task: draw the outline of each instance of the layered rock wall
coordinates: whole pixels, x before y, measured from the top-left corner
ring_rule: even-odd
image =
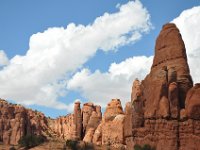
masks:
[[[0,99],[0,141],[4,141],[2,142],[6,144],[11,144],[16,145],[21,137],[28,134],[32,134],[43,135],[48,130],[47,121],[47,120],[43,113],[38,112],[30,109],[26,109],[20,105],[14,105],[9,103],[4,100]]]
[[[49,126],[55,134],[57,134],[59,138],[67,140],[69,139],[72,140],[82,140],[86,142],[92,142],[93,136],[96,129],[100,123],[102,118],[101,109],[101,107],[92,103],[87,103],[83,104],[83,106],[81,110],[80,103],[81,102],[75,102],[74,107],[74,111],[73,113],[66,116],[63,116],[56,119],[51,119],[49,122]]]
[[[155,150],[199,150],[200,140],[199,128],[200,124],[200,87],[197,83],[194,88],[187,61],[185,46],[178,29],[175,25],[170,23],[163,26],[162,30],[159,35],[156,42],[154,60],[150,72],[141,83],[137,79],[133,84],[131,99],[132,102],[127,103],[125,110],[125,141],[128,149],[133,149],[134,145],[138,144],[141,145],[148,144],[157,149]],[[138,120],[145,123],[136,125],[135,124]],[[140,110],[140,116],[144,116],[138,118],[138,114],[136,110]],[[136,104],[137,100],[141,105]]]
[[[80,102],[75,102],[74,107],[74,113],[54,119],[46,118],[42,113],[30,110],[18,105],[12,105],[3,100],[0,100],[0,141],[6,144],[16,144],[21,137],[28,134],[36,134],[48,136],[53,136],[62,139],[80,140],[98,145],[103,145],[112,146],[116,149],[128,149],[132,150],[136,144],[141,145],[149,144],[157,150],[200,150],[200,84],[193,84],[188,65],[185,46],[178,29],[174,24],[169,23],[164,25],[156,41],[154,60],[150,72],[142,82],[137,79],[133,82],[131,97],[131,101],[127,103],[124,112],[119,99],[113,99],[108,104],[102,118],[101,107],[97,106],[92,103],[84,103],[82,109]]]
[[[119,99],[112,99],[111,101],[107,106],[103,117],[101,122],[95,132],[93,138],[93,143],[97,145],[105,145],[112,146],[118,149],[124,148],[125,141],[124,140],[124,119],[125,117],[121,103]]]

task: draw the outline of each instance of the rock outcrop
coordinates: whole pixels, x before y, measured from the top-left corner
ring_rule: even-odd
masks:
[[[108,104],[102,118],[101,107],[89,102],[84,104],[82,108],[80,102],[75,102],[74,107],[74,112],[66,116],[63,116],[56,119],[46,118],[42,113],[25,108],[19,105],[12,105],[3,100],[0,100],[0,142],[7,144],[16,144],[21,137],[28,134],[36,134],[55,137],[59,139],[69,140],[80,140],[97,145],[102,145],[111,146],[115,149],[128,149],[132,150],[135,145],[142,145],[149,144],[157,150],[200,150],[200,119],[200,84],[193,84],[188,65],[185,46],[178,29],[174,24],[169,23],[164,25],[156,41],[154,60],[150,72],[142,82],[137,79],[133,82],[131,97],[131,101],[127,102],[124,111],[119,99],[113,99]]]
[[[124,148],[125,141],[124,140],[124,119],[125,117],[121,103],[119,99],[112,99],[110,103],[109,102],[107,106],[104,115],[100,124],[96,130],[94,134],[93,143],[97,144],[98,145],[107,145],[112,146],[116,148]]]
[[[156,150],[187,150],[191,149],[200,150],[200,147],[196,146],[200,144],[200,136],[199,132],[200,120],[200,87],[197,83],[193,88],[193,84],[188,65],[186,52],[184,43],[177,27],[173,24],[169,23],[169,24],[164,25],[157,39],[155,49],[155,54],[151,71],[141,83],[137,79],[134,83],[132,89],[131,102],[126,104],[125,113],[125,122],[124,126],[125,140],[128,149],[132,149],[137,144],[141,145],[148,144],[156,148]],[[140,110],[139,113],[141,117],[138,118],[138,114],[136,110]],[[142,103],[140,105],[132,102],[138,102]],[[139,119],[140,123],[136,125]]]
[[[83,123],[85,123],[85,127],[84,124],[83,127],[84,129],[84,127],[86,128],[83,130],[83,134],[84,136],[83,141],[88,142],[92,142],[94,134],[94,133],[96,129],[100,123],[102,119],[101,107],[97,105],[98,106],[93,105],[93,103],[91,104],[89,108],[91,107],[93,109],[86,109],[87,107],[85,106],[89,104],[87,103],[85,104],[84,104],[82,112],[83,114]],[[91,112],[89,111],[92,110]],[[88,112],[90,113],[87,113]],[[87,120],[84,120],[85,119]]]
[[[81,110],[80,103],[81,102],[75,102],[74,107],[74,111],[73,113],[66,116],[63,116],[56,119],[49,119],[49,126],[52,130],[60,139],[71,140],[82,140],[86,142],[92,142],[93,136],[96,129],[100,123],[102,118],[101,107],[92,103],[87,103],[83,104],[83,106]]]
[[[75,102],[74,107],[74,112],[66,116],[62,116],[55,119],[48,118],[44,116],[41,112],[34,111],[30,109],[27,109],[20,105],[11,104],[4,100],[0,99],[0,143],[1,141],[5,144],[9,144],[14,145],[18,144],[19,139],[24,136],[29,134],[42,135],[48,138],[54,138],[68,140],[68,139],[73,140],[82,140],[86,142],[92,142],[94,133],[96,129],[100,123],[102,119],[101,107],[92,103],[88,103],[84,104],[82,110],[80,106],[80,102]]]
[[[176,118],[178,117],[178,109],[185,107],[185,100],[187,92],[193,85],[192,79],[190,73],[187,61],[187,57],[184,43],[179,32],[178,28],[173,24],[169,23],[169,24],[164,25],[162,30],[159,35],[156,41],[155,54],[152,67],[150,72],[147,76],[142,82],[143,92],[144,97],[146,98],[145,103],[145,109],[144,114],[145,118],[158,118],[163,115],[161,115],[158,110],[161,99],[165,99],[165,101],[169,101],[171,117]],[[178,88],[175,88],[177,84]]]
[[[80,103],[81,102],[75,102],[74,106],[73,123],[75,124],[71,126],[74,126],[75,131],[74,132],[74,137],[75,135],[74,139],[81,140],[82,136],[82,123],[83,121],[81,112]]]
[[[61,139],[68,140],[66,139],[70,139],[74,140],[77,139],[78,135],[77,136],[78,131],[77,133],[76,127],[74,121],[74,115],[72,114],[70,114],[66,116],[62,116],[56,119],[49,119],[48,121],[48,125],[53,132],[56,137]]]
[[[186,99],[185,106],[186,113],[188,118],[193,119],[200,119],[200,84],[195,84],[195,86],[188,91]]]
[[[48,131],[48,127],[47,120],[43,113],[31,110],[32,109],[25,109],[23,106],[19,105],[14,105],[9,103],[4,100],[0,99],[0,141],[4,141],[2,142],[6,144],[11,144],[16,145],[21,137],[27,135],[27,134],[46,135],[45,132]]]

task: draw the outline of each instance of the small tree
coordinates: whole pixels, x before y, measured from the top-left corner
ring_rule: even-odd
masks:
[[[41,144],[42,143],[46,141],[46,138],[42,136],[37,135],[33,135],[27,134],[29,135],[26,135],[20,138],[20,141],[19,139],[18,143],[21,147],[30,148],[34,147]]]

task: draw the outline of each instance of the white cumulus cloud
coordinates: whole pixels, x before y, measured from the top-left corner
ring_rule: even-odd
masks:
[[[200,82],[200,67],[199,69],[200,61],[200,6],[198,6],[184,11],[176,18],[171,22],[174,22],[176,24],[180,31],[182,35],[183,40],[184,40],[187,52],[189,66],[190,68],[191,74],[193,78],[194,83]]]
[[[3,50],[0,50],[0,67],[3,66],[7,65],[9,62],[9,58],[8,60],[7,56]]]
[[[62,27],[58,27],[50,28],[43,32],[35,34],[30,37],[29,48],[24,56],[17,55],[11,59],[7,65],[0,70],[0,97],[6,99],[14,100],[15,102],[29,105],[34,104],[61,109],[67,109],[68,106],[58,101],[58,97],[66,95],[67,89],[67,85],[69,78],[76,70],[81,68],[98,50],[107,51],[115,50],[119,47],[139,40],[143,34],[149,31],[151,27],[150,20],[150,16],[146,9],[142,5],[140,1],[136,0],[137,1],[131,1],[124,5],[118,6],[118,12],[110,14],[106,13],[94,20],[94,22],[86,26],[82,25],[76,25],[73,23],[69,24],[66,28]]]
[[[83,69],[79,72],[75,74],[68,84],[68,89],[72,90],[76,90],[80,92],[85,97],[89,100],[95,102],[95,104],[99,104],[103,107],[105,107],[108,101],[109,101],[113,98],[117,98],[121,99],[123,106],[125,102],[130,101],[131,89],[133,81],[135,78],[139,78],[141,80],[149,73],[151,64],[152,64],[153,56],[148,57],[144,56],[137,56],[135,57],[129,58],[125,60],[118,64],[114,63],[111,64],[108,72],[103,73],[98,70],[96,70],[93,74],[89,69],[85,68]]]
[[[135,78],[139,78],[141,81],[149,72],[152,64],[153,56],[148,57],[144,56],[138,56],[136,57],[128,58],[120,63],[116,64],[117,63],[112,63],[108,71],[103,73],[98,70],[92,73],[89,69],[86,68],[75,74],[73,78],[69,81],[68,88],[74,90],[81,92],[83,96],[90,100],[100,104],[105,107],[108,101],[113,98],[120,98],[123,104],[128,100],[130,100],[131,90],[132,83]],[[188,59],[189,66],[191,71],[191,74],[195,83],[200,82],[200,70],[199,66],[200,62],[200,5],[184,11],[176,18],[172,21],[176,24],[180,31],[186,47]]]

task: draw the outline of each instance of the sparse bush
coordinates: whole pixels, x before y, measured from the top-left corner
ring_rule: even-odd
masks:
[[[28,135],[21,137],[19,141],[18,140],[18,145],[19,143],[20,147],[31,148],[41,144],[42,143],[46,141],[46,138],[42,136],[36,135],[32,135],[28,134]]]
[[[93,150],[94,148],[92,143],[89,143],[81,141],[71,140],[67,140],[65,146],[66,149],[69,150],[67,149],[76,150]]]
[[[134,150],[142,150],[142,147],[139,145],[137,144],[134,146]]]
[[[85,146],[84,150],[93,150],[94,149],[94,145],[91,143],[86,143]]]
[[[8,149],[10,150],[16,150],[15,147],[14,148],[13,146]]]
[[[72,149],[73,150],[77,150],[77,147],[78,141],[74,140],[67,140],[66,143],[66,147]]]
[[[150,146],[150,145],[147,144],[143,145],[143,147],[137,144],[134,146],[134,150],[157,150],[155,148]]]

